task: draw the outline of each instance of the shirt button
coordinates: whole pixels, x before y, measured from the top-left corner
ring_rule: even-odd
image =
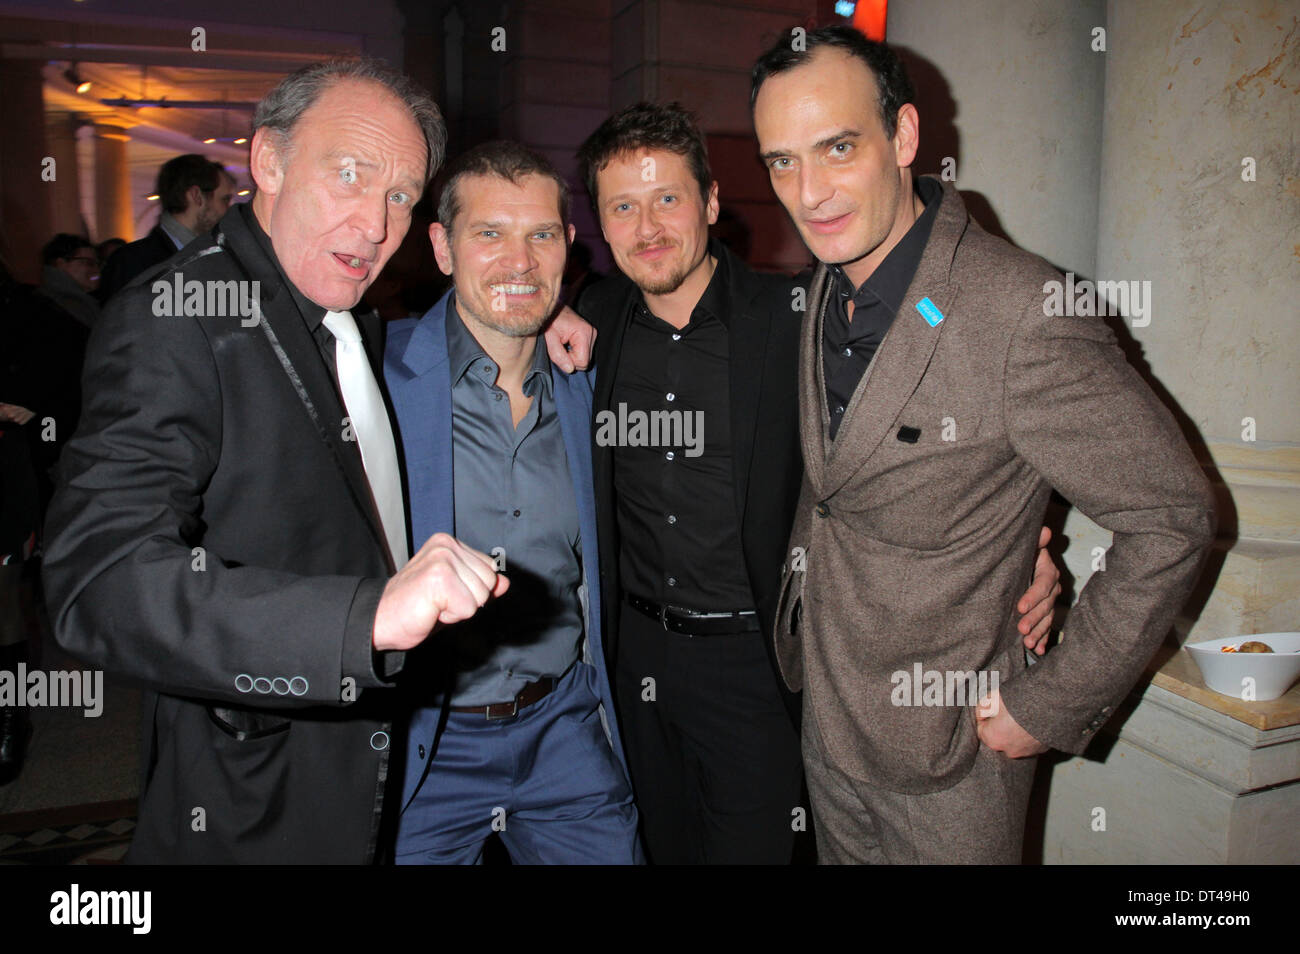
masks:
[[[842,414],[845,410],[844,406],[837,406],[834,411],[835,414]]]
[[[678,581],[673,577],[669,577],[667,581],[669,586],[676,586]]]
[[[495,400],[499,401],[503,399],[503,394],[499,392],[493,392],[493,396]]]
[[[843,350],[843,355],[847,357],[852,355],[852,349],[847,347]]]
[[[673,341],[679,341],[682,337],[679,333],[675,333],[671,336]]]
[[[519,509],[515,509],[514,511],[513,509],[513,516],[517,518],[521,515],[521,511]]]
[[[672,461],[675,456],[674,452],[670,451],[665,454],[666,460]]]
[[[666,394],[666,400],[670,402],[675,401],[675,393],[670,392]]]
[[[418,754],[420,759],[424,759],[426,754],[425,748],[422,744],[418,746]]]
[[[676,523],[677,519],[675,515],[670,514],[667,518],[667,522],[671,525]]]

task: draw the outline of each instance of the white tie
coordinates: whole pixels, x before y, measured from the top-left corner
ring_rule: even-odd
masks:
[[[348,312],[328,311],[324,318],[325,327],[335,336],[337,375],[346,410],[358,442],[370,489],[383,526],[394,565],[400,569],[409,559],[400,478],[393,435],[387,411],[352,315]]]

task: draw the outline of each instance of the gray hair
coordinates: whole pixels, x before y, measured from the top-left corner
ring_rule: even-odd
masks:
[[[406,106],[423,135],[427,150],[426,185],[438,171],[445,157],[447,131],[437,104],[412,80],[369,56],[353,59],[333,59],[303,67],[288,76],[259,101],[253,116],[253,129],[267,128],[276,132],[282,144],[289,146],[293,129],[305,111],[313,105],[324,91],[340,81],[351,80],[369,81],[383,86]]]

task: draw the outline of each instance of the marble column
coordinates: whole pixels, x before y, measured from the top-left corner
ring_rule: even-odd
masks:
[[[1192,435],[1220,492],[1220,545],[1195,608],[1200,610],[1189,639],[1300,629],[1300,339],[1296,334],[1300,305],[1300,162],[1294,139],[1300,124],[1300,13],[1294,4],[1254,0],[1197,5],[1155,0],[1140,6],[1111,2],[1103,144],[1098,269],[1108,276],[1152,281],[1150,324],[1131,330],[1155,377],[1177,399],[1184,428]]]
[[[921,145],[914,171],[944,175],[949,171],[977,221],[1066,270],[1090,275],[1095,267],[1105,53],[1092,50],[1092,30],[1106,25],[1103,0],[1081,0],[1065,4],[1055,0],[987,0],[959,5],[939,0],[910,0],[889,4],[886,40],[904,57],[917,92]]]
[[[94,242],[113,237],[120,237],[130,241],[135,239],[126,149],[129,138],[124,127],[106,124],[94,124],[94,171],[95,193],[94,198],[96,217]]]
[[[86,229],[82,208],[80,179],[76,143],[76,134],[79,122],[75,115],[67,112],[54,112],[47,115],[46,130],[48,151],[56,163],[57,179],[48,186],[51,204],[52,231],[82,234]]]

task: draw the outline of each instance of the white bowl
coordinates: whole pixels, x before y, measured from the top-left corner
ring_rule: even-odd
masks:
[[[1300,676],[1300,632],[1253,634],[1186,644],[1185,648],[1197,665],[1208,687],[1219,693],[1248,701],[1265,701],[1281,697]],[[1274,653],[1223,653],[1219,647],[1239,645],[1248,641],[1264,642],[1274,649]]]

